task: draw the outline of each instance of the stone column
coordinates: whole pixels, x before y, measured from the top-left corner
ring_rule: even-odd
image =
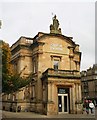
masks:
[[[81,91],[81,85],[77,86],[79,87],[79,100],[83,99],[82,98]]]
[[[82,100],[81,91],[81,86],[80,83],[78,87],[79,91],[78,98],[80,102]],[[81,103],[80,103],[78,107],[78,113],[82,113],[82,107],[83,107]]]
[[[47,110],[47,114],[49,115],[53,114],[57,114],[58,112],[57,108],[58,106],[57,102],[58,96],[57,95],[56,88],[54,88],[54,84],[51,82],[49,82],[48,85],[48,97]]]
[[[74,68],[74,62],[72,57],[70,57],[70,70],[73,70]]]
[[[52,101],[52,83],[49,82],[48,85],[48,101]]]
[[[71,97],[70,102],[72,106],[71,113],[75,113],[75,85],[74,83],[71,89]]]
[[[78,100],[78,96],[79,92],[78,84],[76,84],[76,100]]]
[[[42,87],[42,83],[40,78],[39,77],[37,82],[38,84],[37,94],[38,96],[38,100],[42,100],[43,97],[42,92],[43,92]]]
[[[73,99],[72,101],[73,95],[73,88],[71,86],[70,91],[70,113],[73,113]]]
[[[51,95],[50,98],[52,102],[52,82],[51,84],[51,88],[50,95]]]
[[[76,98],[75,102],[77,103],[75,103],[76,107],[75,105],[76,109],[76,114],[78,110],[78,108],[79,96],[79,89],[78,84],[74,84],[76,85],[76,90],[75,88],[76,92],[75,90],[76,94]]]

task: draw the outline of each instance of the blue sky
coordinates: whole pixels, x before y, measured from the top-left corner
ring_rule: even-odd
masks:
[[[61,0],[59,1],[52,0],[46,1],[40,0],[40,2],[37,0],[36,1],[30,0],[12,0],[14,1],[8,0],[1,0],[0,5],[0,18],[2,21],[2,28],[0,31],[1,36],[0,37],[1,40],[4,40],[10,44],[10,46],[15,42],[22,36],[28,37],[32,37],[33,38],[38,32],[42,32],[49,33],[49,27],[52,22],[52,17],[53,17],[52,13],[57,15],[57,17],[59,21],[62,32],[63,35],[73,37],[73,41],[75,41],[75,43],[80,45],[80,50],[82,53],[81,70],[85,70],[91,66],[95,63],[95,2],[92,0],[78,0],[77,2],[72,0],[72,1],[69,0],[68,2],[66,1]]]

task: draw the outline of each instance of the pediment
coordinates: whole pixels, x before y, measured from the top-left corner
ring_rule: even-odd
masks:
[[[72,41],[73,37],[69,37],[59,34],[54,34],[50,33],[50,34],[40,32],[35,36],[34,41],[34,42],[38,41],[36,42],[47,42],[48,38],[49,40],[52,39],[50,40],[54,39],[58,39],[60,43],[61,39],[62,40],[65,42],[66,42],[72,46],[75,46],[76,45],[74,41],[73,40]],[[53,41],[52,40],[52,42],[53,42]]]

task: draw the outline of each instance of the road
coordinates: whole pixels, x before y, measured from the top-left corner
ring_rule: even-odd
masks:
[[[52,115],[46,116],[48,115],[43,115],[32,112],[16,112],[18,113],[14,112],[3,111],[2,113],[2,117],[5,118],[71,118],[69,119],[74,118],[83,118],[81,119],[85,118],[85,119],[86,120],[86,118],[91,118],[90,120],[92,120],[92,118],[96,118],[95,117],[95,115],[88,114],[90,115],[84,114],[66,114],[56,115]],[[97,117],[97,113],[96,111],[96,115]]]

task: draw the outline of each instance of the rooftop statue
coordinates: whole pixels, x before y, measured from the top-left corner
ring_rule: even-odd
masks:
[[[58,30],[59,24],[59,22],[56,18],[56,14],[53,18],[53,25],[55,30]]]
[[[50,33],[61,34],[61,28],[59,28],[59,22],[57,18],[56,20],[56,14],[53,18],[53,24],[50,25]]]

